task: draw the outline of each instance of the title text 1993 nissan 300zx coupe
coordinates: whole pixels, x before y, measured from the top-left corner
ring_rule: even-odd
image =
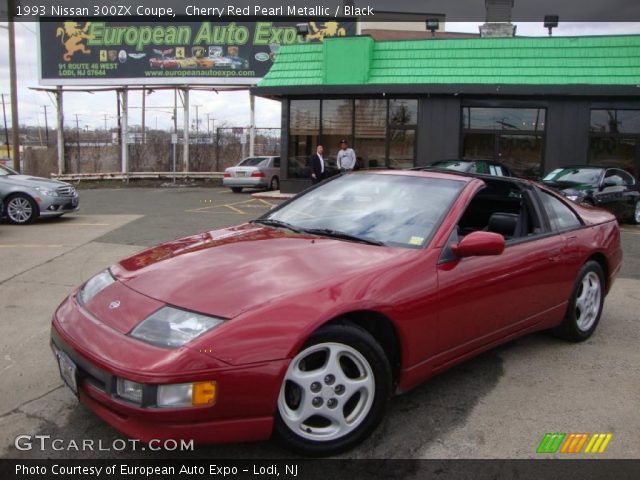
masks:
[[[392,394],[407,391],[433,375],[494,346],[533,331],[548,329],[573,342],[587,339],[596,329],[606,296],[621,265],[620,235],[615,218],[606,211],[577,205],[539,185],[523,180],[443,172],[378,171],[349,173],[324,182],[249,223],[188,237],[148,249],[102,271],[71,294],[54,313],[51,342],[63,379],[89,408],[122,433],[142,440],[187,438],[203,443],[257,440],[275,437],[287,447],[305,455],[328,455],[348,449],[365,439],[381,421]]]

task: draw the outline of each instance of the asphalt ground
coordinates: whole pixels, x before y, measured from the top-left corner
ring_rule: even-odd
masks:
[[[84,451],[45,449],[18,450],[14,444],[17,435],[49,435],[66,445],[88,439],[107,447],[123,437],[80,404],[62,382],[48,343],[50,315],[71,289],[105,267],[145,247],[193,233],[239,224],[266,212],[274,202],[252,198],[248,193],[234,194],[220,187],[200,188],[142,188],[81,190],[81,213],[20,227],[0,223],[0,426],[0,458],[147,458],[263,459],[292,457],[272,442],[229,445],[197,446],[195,451],[170,453],[128,448],[122,452],[103,450]],[[442,374],[410,392],[394,399],[384,423],[365,444],[341,456],[345,458],[517,458],[539,458],[535,450],[546,432],[601,432],[614,434],[604,454],[580,454],[585,458],[640,458],[640,446],[638,404],[640,389],[639,316],[640,306],[640,227],[622,226],[622,237],[625,255],[623,269],[606,301],[599,329],[591,339],[579,345],[566,343],[546,334],[534,334],[499,347]]]

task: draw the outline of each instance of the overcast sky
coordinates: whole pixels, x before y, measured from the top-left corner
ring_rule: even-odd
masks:
[[[36,41],[37,23],[16,22],[16,43],[20,124],[44,126],[44,105],[47,105],[49,126],[55,125],[55,104],[48,94],[28,89],[38,86],[38,65]],[[249,96],[246,91],[213,93],[195,91],[190,93],[191,119],[195,119],[195,105],[199,105],[200,131],[207,131],[207,114],[215,119],[215,126],[248,126],[250,121],[249,106]],[[65,126],[75,127],[75,114],[79,115],[80,128],[104,128],[106,114],[107,128],[116,126],[116,92],[104,93],[66,93],[64,97]],[[629,34],[640,34],[640,23],[562,23],[554,31],[554,36]],[[171,110],[173,106],[173,93],[158,91],[147,96],[147,127],[152,128],[168,129],[171,125]],[[256,127],[280,127],[280,102],[256,98]],[[0,92],[5,94],[7,118],[10,124],[8,49],[8,30],[0,27]],[[141,125],[141,92],[132,92],[129,96],[130,108],[129,125]],[[548,34],[540,22],[532,23],[516,22],[518,36],[543,36]],[[461,23],[447,22],[446,31],[478,32],[478,23]],[[181,127],[182,117],[179,105],[178,119]]]

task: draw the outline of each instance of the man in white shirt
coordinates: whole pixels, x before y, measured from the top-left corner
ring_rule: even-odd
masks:
[[[342,139],[340,142],[340,149],[337,154],[337,166],[340,171],[344,173],[347,173],[354,170],[356,163],[356,155],[354,150],[348,146],[346,139]]]

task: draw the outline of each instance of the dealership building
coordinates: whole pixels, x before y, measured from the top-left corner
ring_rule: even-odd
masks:
[[[619,166],[638,176],[640,172],[640,35],[584,37],[534,37],[474,38],[383,41],[362,34],[354,37],[326,38],[323,43],[294,45],[281,48],[274,65],[253,91],[257,95],[280,100],[282,104],[282,192],[297,192],[310,185],[308,159],[319,143],[325,146],[325,160],[334,165],[340,138],[347,138],[357,153],[359,168],[403,168],[426,165],[437,160],[459,158],[483,158],[497,160],[505,164],[517,175],[534,178],[561,166],[591,164]]]

